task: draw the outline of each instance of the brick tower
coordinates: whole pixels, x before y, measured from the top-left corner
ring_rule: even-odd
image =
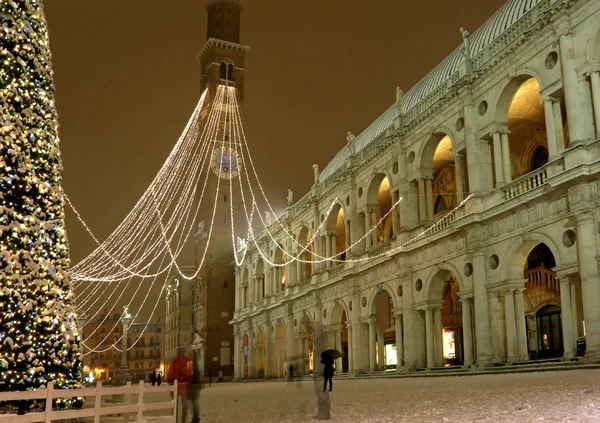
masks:
[[[209,158],[210,162],[209,178],[197,223],[203,222],[206,233],[214,222],[208,251],[198,279],[195,283],[193,295],[194,331],[201,336],[203,343],[204,376],[229,378],[233,376],[233,328],[228,322],[233,316],[235,305],[235,266],[231,234],[230,191],[230,179],[233,179],[234,218],[236,236],[242,235],[246,228],[243,209],[240,205],[239,182],[235,180],[241,164],[232,150],[227,147],[229,140],[223,130],[225,113],[222,113],[214,153]],[[208,13],[207,40],[198,57],[201,67],[201,90],[209,89],[201,118],[201,126],[206,125],[207,119],[216,97],[219,86],[223,85],[236,88],[238,105],[242,106],[244,81],[244,57],[249,48],[240,44],[240,21],[242,9],[239,0],[209,0],[207,8]],[[196,238],[196,267],[199,263],[206,247],[206,239]],[[217,210],[213,221],[215,198],[217,198]],[[216,191],[218,178],[221,178],[218,196]],[[222,160],[220,155],[225,155],[226,159]],[[223,162],[232,168],[224,167]]]

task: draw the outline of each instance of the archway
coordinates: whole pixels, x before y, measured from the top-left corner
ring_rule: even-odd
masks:
[[[284,377],[286,373],[286,330],[285,325],[281,322],[279,322],[276,327],[275,334],[275,367],[274,376],[279,377]]]
[[[430,284],[428,300],[434,307],[426,312],[432,313],[431,319],[432,327],[426,327],[433,342],[433,351],[427,351],[428,367],[432,367],[431,358],[435,366],[443,366],[462,365],[464,361],[464,346],[462,312],[462,304],[459,297],[460,287],[455,274],[447,269],[440,269],[433,277]]]
[[[313,326],[310,318],[306,313],[299,322],[298,335],[298,343],[299,375],[307,375],[313,372],[314,366],[314,347]]]
[[[347,314],[345,308],[340,304],[335,304],[331,311],[330,326],[330,339],[328,348],[334,348],[341,352],[343,356],[336,360],[335,366],[337,374],[346,373],[349,371],[349,364],[348,360],[349,354],[349,341],[347,323]]]
[[[396,338],[395,327],[391,324],[395,321],[392,312],[394,306],[392,297],[388,291],[382,289],[374,296],[371,308],[371,314],[374,318],[370,324],[375,326],[369,329],[375,332],[374,343],[370,342],[369,356],[370,358],[370,369],[386,370],[388,368],[396,368],[397,363],[396,344]]]
[[[390,188],[390,180],[385,174],[379,173],[374,176],[370,184],[367,195],[367,218],[365,231],[370,231],[377,223],[377,229],[372,232],[370,245],[375,246],[390,240],[393,236],[393,214],[389,213],[393,203]],[[385,220],[381,221],[382,217],[388,214]]]
[[[526,308],[525,308],[528,348],[532,358],[546,358],[563,356],[563,341],[561,315],[561,303],[560,286],[555,272],[550,270],[556,266],[556,261],[551,251],[545,243],[538,243],[530,252],[527,257],[524,268],[524,277],[526,281],[526,288],[524,293]]]
[[[303,226],[298,236],[298,244],[303,247],[297,248],[300,250],[305,247],[307,247],[305,251],[301,254],[302,255],[298,258],[306,261],[310,261],[305,263],[301,262],[297,262],[297,266],[299,266],[299,281],[303,281],[311,277],[312,271],[312,263],[309,262],[313,259],[312,251],[311,238],[311,233],[307,226]]]
[[[243,376],[242,377],[247,379],[249,376],[249,337],[246,333],[243,338],[242,359],[243,372]]]
[[[256,340],[256,374],[257,378],[261,379],[265,378],[266,370],[266,348],[265,335],[262,329],[259,329]]]
[[[327,219],[326,226],[325,249],[325,254],[327,257],[331,256],[335,256],[334,259],[341,260],[345,260],[346,256],[346,252],[342,252],[346,249],[346,229],[344,208],[338,203],[333,208]],[[328,265],[329,265],[333,262],[327,261]]]

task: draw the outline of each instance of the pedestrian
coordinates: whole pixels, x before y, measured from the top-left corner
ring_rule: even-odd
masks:
[[[332,378],[335,372],[334,361],[331,357],[325,357],[321,359],[321,363],[324,364],[323,375],[324,379],[323,392],[327,391],[326,390],[327,382],[329,382],[329,391],[332,391]]]
[[[155,386],[155,385],[157,381],[157,375],[156,371],[153,371],[150,376],[150,378],[151,386]]]
[[[162,382],[162,378],[160,373],[158,373],[156,378],[156,382],[158,386],[160,386]]]

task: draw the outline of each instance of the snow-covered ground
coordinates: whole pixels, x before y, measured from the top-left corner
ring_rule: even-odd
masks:
[[[331,412],[331,421],[342,422],[408,422],[412,423],[445,422],[516,422],[520,423],[539,422],[600,422],[600,370],[574,370],[554,372],[423,378],[348,380],[334,380],[333,391],[330,396]],[[300,385],[278,382],[238,383],[214,384],[201,392],[202,423],[233,422],[309,422],[317,412],[317,399],[314,382],[304,381]]]

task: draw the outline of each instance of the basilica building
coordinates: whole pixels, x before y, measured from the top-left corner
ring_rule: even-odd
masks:
[[[292,362],[302,375],[320,370],[320,350],[334,348],[344,353],[336,364],[337,372],[353,374],[386,370],[402,372],[456,366],[475,368],[554,357],[576,358],[578,339],[586,341],[585,359],[600,359],[600,6],[597,0],[510,0],[475,32],[456,31],[458,47],[426,76],[406,92],[396,89],[396,101],[359,135],[348,134],[347,143],[323,170],[314,167],[314,186],[297,202],[292,201],[281,219],[283,227],[276,222],[248,243],[247,260],[235,272],[235,311],[233,316],[234,378],[283,377]]]

